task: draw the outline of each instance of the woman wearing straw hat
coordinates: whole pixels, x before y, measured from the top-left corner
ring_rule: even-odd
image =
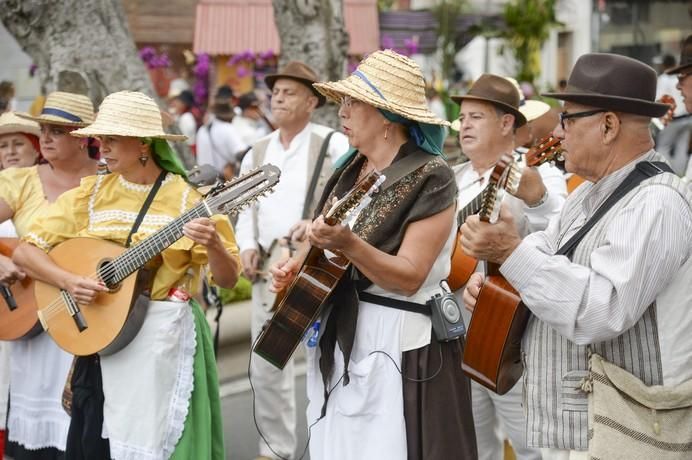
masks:
[[[39,135],[40,150],[47,163],[23,168],[9,168],[0,172],[0,221],[12,220],[19,237],[24,236],[35,218],[64,192],[78,185],[81,178],[96,173],[97,163],[87,155],[87,141],[73,138],[68,133],[93,121],[93,105],[86,96],[63,92],[54,92],[48,96],[42,112],[35,117],[22,113],[10,124]],[[65,449],[69,420],[62,407],[61,401],[63,386],[73,358],[57,347],[46,333],[33,338],[10,343],[10,406],[8,418],[8,442],[6,453],[16,460],[61,458]],[[10,283],[25,276],[24,272],[13,264],[7,257],[0,256],[0,282]]]
[[[461,371],[461,341],[438,342],[432,331],[430,316],[401,309],[406,306],[422,311],[428,298],[441,293],[439,282],[447,277],[452,245],[456,190],[453,173],[441,156],[445,122],[427,109],[422,73],[415,62],[390,50],[372,53],[346,80],[313,85],[328,98],[341,103],[340,117],[352,149],[340,160],[317,209],[324,210],[334,197],[343,195],[363,176],[374,170],[382,171],[393,182],[374,196],[372,202],[362,210],[352,227],[326,225],[321,215],[314,220],[308,232],[311,243],[320,248],[342,251],[353,266],[327,301],[326,315],[322,318],[319,348],[307,348],[308,374],[308,424],[321,420],[311,428],[310,454],[312,459],[408,459],[476,458],[468,381]],[[289,260],[273,266],[275,290],[286,286],[298,269],[297,261]]]
[[[149,308],[142,328],[134,340],[118,353],[99,358],[95,356],[78,358],[71,383],[73,388],[72,419],[67,448],[67,458],[160,459],[222,459],[224,455],[218,385],[209,329],[198,303],[172,300],[195,293],[188,290],[197,285],[202,266],[209,264],[215,283],[231,288],[237,280],[240,265],[232,229],[226,216],[196,219],[186,224],[183,230],[185,237],[164,250],[153,283]],[[107,290],[102,284],[59,268],[44,251],[67,239],[78,237],[106,239],[127,246],[129,241],[134,245],[170,222],[199,201],[200,194],[185,181],[184,169],[167,141],[182,141],[185,136],[165,134],[163,130],[160,110],[154,101],[143,93],[123,91],[106,96],[94,124],[71,133],[79,137],[94,136],[100,138],[102,158],[112,173],[85,178],[79,187],[63,196],[38,219],[16,252],[17,262],[36,278],[66,289],[80,302],[89,303],[98,292]],[[137,230],[132,233],[133,225],[151,191],[153,198]]]

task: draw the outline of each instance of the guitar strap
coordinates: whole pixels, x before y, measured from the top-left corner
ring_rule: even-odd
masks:
[[[167,174],[167,170],[162,170],[152,187],[147,197],[142,206],[130,232],[126,240],[125,247],[130,247],[132,235],[136,233],[152,202],[164,179]]]
[[[644,180],[665,172],[674,173],[669,165],[663,162],[654,162],[644,161],[637,164],[635,168],[606,200],[576,234],[571,237],[563,246],[559,248],[555,255],[565,255],[571,260],[574,252],[578,244],[588,232],[603,216],[612,206]]]

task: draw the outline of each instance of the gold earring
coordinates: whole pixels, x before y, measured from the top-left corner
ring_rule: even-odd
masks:
[[[384,138],[386,141],[388,138],[388,134],[389,126],[391,125],[387,124],[386,126]]]
[[[147,162],[149,158],[149,156],[142,154],[139,158],[139,160],[143,167],[146,166]]]

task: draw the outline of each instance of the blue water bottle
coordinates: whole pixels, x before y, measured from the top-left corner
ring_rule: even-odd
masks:
[[[311,327],[308,340],[307,341],[307,347],[313,348],[317,346],[319,338],[320,324],[320,320],[316,320]]]

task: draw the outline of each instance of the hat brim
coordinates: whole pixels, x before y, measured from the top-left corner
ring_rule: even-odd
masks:
[[[267,86],[271,90],[273,90],[274,83],[279,79],[284,78],[293,80],[298,82],[308,87],[318,99],[318,103],[317,107],[323,106],[326,102],[326,98],[312,86],[316,82],[309,79],[302,78],[290,75],[282,74],[270,74],[265,76],[264,80]]]
[[[115,126],[108,124],[98,123],[98,121],[87,127],[73,131],[70,134],[76,137],[116,136],[143,138],[154,138],[177,142],[186,140],[188,136],[182,135],[169,134],[162,132],[151,132],[128,130],[121,126]]]
[[[13,134],[26,134],[33,135],[40,138],[40,128],[33,128],[33,127],[15,123],[3,124],[5,125],[0,126],[0,135]]]
[[[475,100],[483,102],[487,102],[497,106],[502,109],[502,110],[515,116],[515,127],[518,128],[522,126],[527,123],[527,119],[519,110],[512,106],[497,100],[477,96],[469,95],[462,95],[460,96],[452,96],[451,99],[455,102],[461,105],[462,100]]]
[[[665,71],[665,74],[671,75],[674,74],[682,73],[682,71],[692,69],[692,63],[685,63],[687,64],[680,65],[672,68]]]
[[[528,123],[533,121],[539,118],[550,111],[550,105],[544,102],[536,100],[524,100],[522,104],[520,105],[519,110],[525,117]]]
[[[72,122],[59,117],[54,115],[42,114],[38,116],[34,116],[30,114],[26,113],[16,113],[17,116],[22,118],[40,123],[56,125],[72,127],[85,127],[90,124],[87,122]]]
[[[611,110],[615,112],[620,112],[656,118],[663,116],[671,107],[666,104],[652,102],[640,99],[589,93],[566,92],[564,93],[543,93],[542,96],[575,103],[586,106]]]
[[[354,99],[365,103],[380,109],[386,110],[413,121],[429,124],[445,126],[451,126],[447,120],[442,120],[426,107],[418,107],[406,106],[392,102],[386,101],[372,91],[361,79],[352,76],[336,82],[315,83],[314,87],[330,100],[338,103],[346,95]]]

